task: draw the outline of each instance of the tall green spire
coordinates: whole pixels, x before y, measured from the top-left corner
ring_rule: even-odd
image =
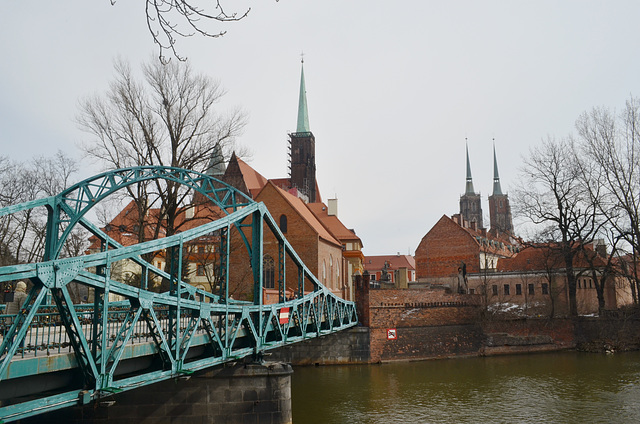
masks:
[[[305,62],[302,59],[301,72],[300,89],[299,100],[298,113],[297,124],[297,128],[296,132],[301,133],[310,132],[308,113],[305,84],[303,63]]]
[[[494,162],[494,178],[493,191],[493,195],[503,195],[503,194],[501,190],[500,180],[498,172],[498,167],[497,163],[495,145],[495,140],[493,144]]]
[[[472,179],[470,163],[468,149],[468,144],[465,139],[466,149],[466,164],[467,168],[466,177],[466,187],[465,194],[470,195],[476,194],[475,193],[475,192]]]

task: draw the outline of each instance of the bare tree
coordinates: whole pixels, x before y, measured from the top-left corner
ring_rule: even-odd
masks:
[[[116,77],[105,95],[83,100],[77,120],[81,128],[93,135],[93,143],[83,146],[87,154],[99,160],[108,168],[119,168],[138,165],[152,165],[177,167],[204,172],[217,150],[224,153],[218,160],[224,161],[245,124],[245,115],[239,108],[225,114],[218,113],[215,106],[225,93],[219,83],[204,75],[195,73],[189,64],[180,62],[163,65],[154,59],[142,67],[143,81],[136,81],[128,63],[118,59],[115,63]],[[156,195],[159,200],[160,220],[166,221],[167,236],[175,233],[174,223],[186,194],[177,183],[158,183],[153,187],[143,185],[129,188],[129,196],[135,200],[139,207],[138,216],[144,219]],[[142,240],[143,232],[140,224],[140,236]]]
[[[77,170],[77,165],[74,159],[59,151],[53,157],[38,157],[29,162],[24,163],[11,161],[7,158],[0,157],[0,207],[12,205],[58,194],[68,187],[71,183],[71,179]],[[47,214],[45,208],[36,208],[17,212],[12,214],[0,217],[0,265],[8,265],[40,261],[43,257],[46,230]],[[78,228],[73,230],[63,247],[62,256],[77,256],[83,252],[86,245],[87,233],[82,229]]]
[[[190,0],[146,0],[145,12],[148,29],[159,48],[161,61],[166,62],[164,55],[164,50],[170,50],[175,57],[183,61],[175,49],[176,37],[190,37],[197,34],[203,36],[215,38],[223,36],[226,32],[214,28],[218,25],[241,20],[247,16],[251,9],[248,7],[240,12],[228,12],[220,0],[206,2]],[[117,0],[110,0],[113,6]]]
[[[129,64],[122,60],[116,60],[114,65],[116,77],[104,95],[91,97],[82,101],[77,119],[79,126],[93,136],[92,142],[83,146],[87,154],[103,163],[106,168],[120,168],[139,165],[152,166],[169,166],[204,172],[207,168],[216,165],[211,160],[224,162],[233,149],[236,137],[241,133],[246,121],[244,112],[237,108],[225,113],[218,112],[216,105],[225,93],[218,82],[205,75],[194,72],[187,62],[172,62],[164,65],[155,59],[142,66],[142,80],[136,80]],[[167,236],[175,234],[186,221],[177,219],[190,201],[191,194],[176,182],[158,180],[127,187],[128,196],[136,202],[138,223],[131,227],[136,229],[138,241],[158,237],[162,231]],[[154,214],[148,213],[153,208]]]
[[[579,182],[581,169],[570,139],[556,140],[551,138],[544,141],[541,146],[532,148],[521,169],[520,187],[516,191],[516,213],[538,225],[540,229],[537,234],[535,241],[542,242],[557,249],[562,258],[569,295],[569,311],[572,316],[577,316],[576,288],[577,290],[574,262],[580,244],[592,241],[598,230],[597,207],[591,202],[588,194]]]
[[[598,171],[598,179],[603,190],[595,203],[606,218],[613,232],[631,246],[632,258],[637,258],[640,253],[640,100],[632,97],[626,103],[625,107],[619,115],[606,108],[596,108],[581,115],[576,124],[578,132],[578,143],[582,153]],[[633,291],[637,293],[640,288],[637,281]]]

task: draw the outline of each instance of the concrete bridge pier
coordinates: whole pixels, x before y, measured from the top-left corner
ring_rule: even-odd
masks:
[[[174,379],[146,386],[107,397],[83,407],[68,408],[28,419],[21,422],[44,424],[65,422],[77,424],[82,423],[135,424],[183,423],[188,424],[212,423],[237,424],[288,424],[292,422],[291,396],[291,381],[292,367],[287,363],[267,362],[262,364],[250,363],[240,363],[194,374],[188,377]]]

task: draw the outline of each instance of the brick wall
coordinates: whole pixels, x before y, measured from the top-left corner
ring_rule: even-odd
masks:
[[[603,318],[582,318],[576,321],[575,337],[576,341],[576,347],[582,350],[599,352],[608,351],[617,351],[640,350],[640,319],[627,317],[621,313],[619,317]]]
[[[327,286],[330,286],[330,263],[332,258],[334,265],[334,275],[337,266],[341,263],[342,253],[341,246],[327,242],[319,237],[318,233],[291,205],[283,196],[276,187],[268,183],[256,198],[259,203],[263,201],[278,224],[281,215],[285,215],[287,219],[287,231],[284,235],[305,265],[309,268],[310,272],[322,280],[322,263],[325,262],[327,267]],[[232,228],[232,254],[230,258],[230,290],[234,295],[234,299],[252,299],[253,289],[253,276],[247,252],[242,239],[237,230]],[[268,226],[264,223],[263,244],[264,255],[272,256],[275,265],[274,276],[276,283],[276,288],[279,275],[278,265],[279,251],[279,244]],[[297,268],[288,255],[285,260],[287,265],[286,272],[286,288],[297,290],[298,276]],[[247,239],[251,241],[251,229],[247,227],[242,229]],[[306,281],[304,290],[309,291],[314,287]],[[334,288],[339,288],[334,276]]]
[[[269,351],[267,358],[271,361],[279,361],[286,362],[296,365],[313,365],[317,364],[324,365],[370,363],[370,346],[369,329],[365,327],[356,327],[329,335],[310,339]]]
[[[438,358],[457,356],[476,355],[482,346],[483,336],[481,329],[475,324],[464,325],[421,327],[396,327],[397,340],[387,340],[387,329],[371,329],[371,362],[402,360],[414,360]]]
[[[368,314],[365,307],[360,308],[366,316],[360,318],[370,326],[370,349],[372,362],[409,359],[419,359],[474,354],[478,352],[482,345],[483,335],[478,323],[480,315],[479,300],[477,296],[467,295],[449,294],[442,290],[400,289],[370,290],[368,294]],[[389,339],[387,331],[395,328],[396,339]]]
[[[431,278],[457,276],[459,268],[463,261],[467,267],[467,273],[479,272],[479,247],[470,234],[448,217],[444,215],[423,238],[415,252],[416,268],[416,278]]]
[[[487,337],[485,345],[481,353],[487,355],[534,352],[539,351],[549,351],[567,349],[575,347],[575,322],[570,319],[525,318],[519,319],[486,320],[482,322],[482,328]]]

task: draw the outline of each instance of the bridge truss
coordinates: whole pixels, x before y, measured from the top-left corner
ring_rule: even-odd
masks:
[[[209,176],[187,170],[167,167],[133,167],[104,173],[85,180],[54,196],[0,209],[0,218],[26,210],[43,207],[48,211],[44,256],[41,262],[0,267],[0,282],[28,280],[33,284],[18,315],[4,317],[5,332],[0,348],[0,421],[8,422],[69,406],[86,404],[112,394],[176,377],[292,343],[345,329],[357,324],[355,305],[336,296],[316,279],[293,249],[263,203],[257,203],[234,188]],[[127,246],[122,246],[86,218],[87,212],[101,201],[127,186],[150,180],[171,181],[199,193],[223,212],[220,218],[178,234]],[[181,279],[185,243],[213,234],[220,235],[220,289],[216,294],[197,289]],[[230,295],[230,252],[228,236],[232,228],[236,229],[245,248],[241,250],[252,266],[253,302],[234,301]],[[280,302],[266,305],[263,298],[263,269],[264,237],[268,231],[278,244],[277,285]],[[78,224],[102,241],[102,252],[60,259],[61,247]],[[111,265],[122,260],[132,261],[142,269],[140,288],[112,279]],[[43,385],[37,394],[17,391],[18,382],[49,373],[65,383],[60,387]],[[159,251],[171,252],[172,262],[167,273],[142,259],[142,255]],[[69,289],[69,283],[76,283],[93,291],[94,303],[75,303]],[[152,277],[167,279],[169,283],[169,292],[159,293],[146,289]],[[287,278],[285,271],[294,267],[297,275]],[[297,283],[292,288],[285,285],[293,278]],[[126,300],[113,301],[113,294]],[[287,290],[295,294],[287,298]]]

